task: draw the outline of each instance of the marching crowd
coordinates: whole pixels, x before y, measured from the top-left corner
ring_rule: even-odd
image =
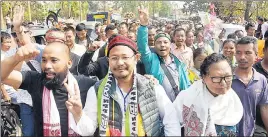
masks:
[[[242,30],[237,30],[224,39],[225,33],[224,29],[220,32],[219,36],[206,41],[202,27],[197,30],[192,27],[169,23],[165,24],[165,29],[152,25],[149,21],[148,10],[141,8],[138,12],[139,21],[130,24],[123,22],[118,25],[112,23],[105,25],[99,24],[95,26],[95,33],[99,36],[93,42],[88,35],[85,24],[81,23],[75,26],[67,25],[63,28],[50,28],[45,35],[46,45],[40,45],[33,41],[28,25],[23,23],[24,7],[16,6],[11,28],[17,35],[12,35],[6,32],[1,31],[1,91],[4,99],[20,105],[20,117],[24,136],[171,136],[267,136],[268,126],[268,89],[267,85],[268,71],[268,48],[267,33],[262,33],[255,38],[255,24],[249,23],[245,26],[246,33],[245,37]],[[259,38],[266,40],[261,51],[258,46]],[[263,18],[259,18],[259,22],[264,22]],[[262,57],[258,56],[260,52],[264,53]]]

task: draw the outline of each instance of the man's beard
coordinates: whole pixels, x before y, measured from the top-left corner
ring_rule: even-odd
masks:
[[[47,79],[46,76],[47,72],[46,74],[46,70],[42,72],[42,82],[45,87],[50,90],[53,90],[61,88],[64,81],[67,76],[68,72],[68,67],[65,71],[61,72],[56,74],[57,73],[54,73],[55,75],[53,79]]]
[[[121,74],[115,75],[117,74],[113,73],[114,77],[116,77],[118,79],[124,79],[128,78],[130,74],[126,73],[128,74]],[[129,71],[129,67],[125,66],[127,67],[121,67],[122,70],[123,68],[125,71]],[[120,69],[120,67],[118,66],[114,68],[113,67],[113,71],[118,71],[118,69]]]

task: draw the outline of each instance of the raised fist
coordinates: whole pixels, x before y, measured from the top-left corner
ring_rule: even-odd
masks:
[[[98,41],[94,41],[93,43],[89,45],[88,50],[89,51],[93,51],[91,52],[95,51],[100,48],[100,44],[102,43]]]
[[[37,56],[40,52],[41,51],[37,50],[34,46],[26,45],[28,46],[23,46],[18,49],[16,53],[14,58],[15,60],[20,62],[22,61],[26,61],[32,59]]]

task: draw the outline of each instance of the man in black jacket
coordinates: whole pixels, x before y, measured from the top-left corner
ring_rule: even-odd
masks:
[[[111,24],[109,25],[105,28],[105,34],[108,39],[112,36],[112,35],[117,34],[117,30],[115,26]],[[104,46],[101,47],[99,51],[98,58],[104,57],[105,55],[105,50],[108,44],[107,41]]]
[[[254,64],[253,68],[257,70],[256,71],[264,75],[268,81],[268,40],[266,40],[265,43],[264,50],[263,48],[264,55],[263,59],[255,64]],[[261,118],[260,107],[261,106],[257,106],[256,111],[256,126],[254,134],[254,136],[268,136],[268,135],[265,129],[265,126]]]
[[[91,31],[90,33],[89,30],[86,29],[86,25],[83,23],[81,23],[77,25],[75,29],[76,31],[75,43],[81,45],[85,46],[86,47],[88,46],[91,41],[90,36]]]
[[[69,136],[68,128],[69,130],[69,120],[68,111],[65,105],[69,95],[65,86],[66,83],[71,84],[71,80],[77,80],[73,83],[78,89],[79,87],[82,103],[84,105],[89,88],[97,82],[85,76],[75,76],[71,77],[68,68],[71,68],[72,62],[70,56],[70,52],[68,48],[64,43],[58,42],[52,42],[47,45],[44,50],[42,56],[42,73],[31,71],[25,71],[19,72],[14,70],[14,68],[19,62],[30,59],[40,53],[31,45],[20,47],[15,55],[11,57],[5,59],[1,62],[4,67],[1,68],[1,79],[4,84],[9,85],[17,89],[23,89],[28,91],[32,97],[33,104],[34,120],[34,129],[35,133],[34,136]],[[50,111],[51,109],[54,113],[60,117],[56,120],[57,124],[46,122],[49,117],[46,112]],[[43,103],[48,98],[54,98],[55,105],[54,109],[49,104]],[[53,132],[52,126],[57,127],[57,132]],[[47,92],[51,94],[47,97]],[[58,111],[53,111],[58,108]],[[53,117],[57,117],[54,114]],[[47,105],[47,107],[42,106]],[[48,130],[43,130],[45,128]]]

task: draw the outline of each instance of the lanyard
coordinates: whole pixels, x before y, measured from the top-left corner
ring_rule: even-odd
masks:
[[[129,94],[132,89],[132,87],[130,90],[125,97],[120,87],[118,86],[119,89],[122,96],[123,96],[124,100],[124,112],[126,112],[126,102],[127,104],[126,100]]]

